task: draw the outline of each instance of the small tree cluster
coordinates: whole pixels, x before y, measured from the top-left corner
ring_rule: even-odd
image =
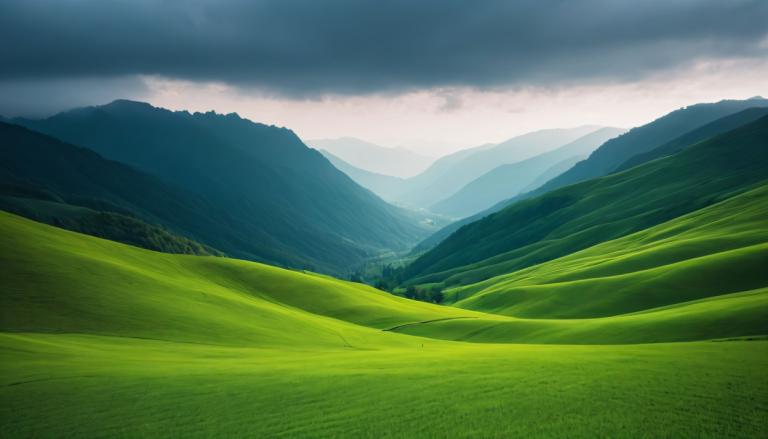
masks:
[[[404,295],[406,298],[433,303],[441,303],[444,299],[444,295],[441,288],[437,286],[434,286],[426,288],[417,288],[411,285],[407,287]]]

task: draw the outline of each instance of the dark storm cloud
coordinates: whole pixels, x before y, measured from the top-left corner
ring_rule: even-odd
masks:
[[[628,80],[697,60],[725,57],[766,57],[768,1],[679,0],[495,1],[318,1],[208,1],[0,0],[0,82],[152,74],[191,80],[215,80],[246,87],[254,87],[292,96],[311,96],[326,93],[360,93],[404,90],[428,87],[461,86],[486,87],[605,80]]]

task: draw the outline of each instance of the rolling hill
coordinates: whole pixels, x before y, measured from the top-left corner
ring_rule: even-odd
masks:
[[[40,120],[14,120],[19,123],[71,143],[91,149],[108,159],[125,163],[203,200],[216,212],[227,217],[226,224],[230,246],[212,245],[230,254],[292,267],[309,268],[322,272],[342,274],[369,257],[386,252],[405,250],[428,231],[403,211],[384,202],[332,166],[320,153],[305,146],[290,130],[257,124],[232,114],[174,112],[131,101],[116,101],[105,106],[81,108]]]
[[[756,121],[685,149],[677,154],[639,166],[623,172],[569,186],[512,205],[479,221],[465,226],[405,268],[404,277],[410,283],[427,283],[440,282],[449,285],[474,283],[501,274],[508,273],[557,258],[576,251],[650,227],[712,204],[751,188],[768,177],[768,116]]]
[[[593,319],[523,319],[405,300],[355,283],[243,261],[220,258],[157,253],[58,229],[0,212],[0,259],[4,268],[0,312],[0,408],[5,437],[54,436],[165,436],[173,433],[194,437],[217,435],[328,437],[347,435],[374,437],[383,431],[392,436],[429,436],[545,435],[585,437],[598,430],[617,437],[630,437],[638,431],[655,434],[755,436],[765,427],[760,405],[767,403],[768,384],[762,372],[768,366],[767,341],[692,342],[668,344],[620,345],[627,342],[701,340],[719,336],[740,337],[765,334],[766,290],[721,296],[717,302],[685,302],[677,309],[651,309],[644,313]],[[601,343],[591,346],[498,344],[519,338],[538,343]],[[716,324],[719,317],[739,324],[727,326]],[[423,409],[430,411],[432,422],[423,423]],[[544,418],[558,420],[541,424],[530,420]],[[449,341],[465,339],[492,344]]]
[[[501,165],[473,180],[451,196],[432,205],[429,209],[433,212],[460,218],[466,217],[482,211],[504,200],[511,198],[527,189],[536,182],[539,178],[553,167],[564,162],[572,162],[577,159],[583,159],[596,148],[608,140],[622,134],[625,130],[607,127],[594,131],[556,149],[518,162]]]
[[[451,290],[447,295],[449,301],[460,307],[519,317],[544,318],[591,318],[632,313],[764,288],[768,283],[768,272],[762,269],[768,262],[768,187],[764,184],[758,188],[659,225],[538,265]]]

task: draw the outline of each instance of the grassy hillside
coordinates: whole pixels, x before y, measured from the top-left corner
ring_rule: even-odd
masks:
[[[462,228],[407,267],[404,274],[410,283],[442,282],[449,285],[474,283],[500,274],[508,273],[557,258],[582,249],[650,227],[712,204],[753,187],[768,177],[768,116],[752,123],[686,149],[678,154],[633,168],[627,171],[559,189],[535,198],[519,202],[497,213]]]
[[[629,316],[595,330],[601,320],[526,320],[404,300],[368,287],[323,276],[230,259],[157,253],[54,228],[0,212],[0,262],[4,268],[0,298],[0,413],[4,437],[129,437],[144,436],[427,437],[550,436],[593,437],[596,433],[614,437],[672,434],[681,437],[724,436],[761,436],[766,430],[768,341],[703,342],[648,345],[573,346],[502,345],[522,333],[513,325],[537,325],[524,338],[534,341],[579,340],[613,343],[636,342],[639,333],[699,340],[726,334],[755,335],[761,325],[717,332],[721,325],[687,312],[651,311],[643,318]],[[728,308],[733,321],[742,321],[746,309],[765,309],[764,290],[731,298],[723,295],[720,305],[694,301],[680,306]],[[495,343],[477,344],[439,340],[452,338]],[[454,325],[475,324],[472,334]],[[431,338],[409,336],[420,331]]]
[[[558,259],[474,284],[449,290],[446,294],[447,299],[461,307],[521,317],[544,318],[587,318],[629,313],[727,294],[768,287],[768,251],[768,184],[759,188],[654,227],[574,253]]]
[[[0,210],[14,213],[41,222],[74,231],[152,250],[170,253],[205,255],[222,255],[221,252],[184,237],[172,233],[161,227],[147,223],[133,216],[109,211],[101,211],[51,200],[5,196],[0,196]]]
[[[225,228],[229,247],[213,246],[234,256],[329,273],[343,274],[366,259],[385,252],[406,250],[428,232],[399,209],[386,203],[336,169],[318,152],[309,148],[290,130],[255,123],[232,114],[174,112],[137,102],[116,101],[108,105],[76,109],[41,120],[15,120],[25,126],[97,152],[105,158],[127,164],[203,199],[214,211],[224,213],[229,217],[216,223]],[[223,235],[217,228],[212,235]]]
[[[193,342],[273,345],[298,344],[344,346],[348,343],[364,343],[367,338],[388,340],[394,337],[346,321],[379,328],[385,328],[408,322],[472,314],[468,311],[452,309],[401,299],[360,284],[343,282],[321,275],[297,272],[249,262],[221,258],[172,255],[153,252],[81,235],[46,226],[5,213],[0,213],[3,225],[2,248],[15,250],[2,252],[2,264],[5,268],[1,304],[1,330],[88,333]]]

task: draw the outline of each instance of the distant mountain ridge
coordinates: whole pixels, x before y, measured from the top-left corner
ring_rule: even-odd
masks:
[[[402,147],[386,147],[352,137],[343,137],[334,139],[317,139],[307,140],[306,144],[316,149],[327,151],[353,166],[372,173],[402,178],[412,177],[424,171],[434,160],[434,158],[423,155]]]
[[[515,203],[483,219],[464,226],[405,268],[404,278],[416,283],[468,284],[551,260],[572,252],[649,227],[704,207],[749,189],[768,178],[768,115],[755,121],[686,148],[676,154],[638,166],[624,172],[589,180]]]
[[[592,132],[555,149],[518,162],[501,165],[473,180],[460,190],[449,197],[436,203],[430,207],[431,211],[460,218],[472,215],[488,208],[499,202],[517,195],[533,184],[543,173],[559,163],[584,158],[595,149],[607,140],[616,137],[627,130],[617,128],[605,127]]]
[[[465,185],[500,165],[519,162],[564,145],[599,128],[595,126],[582,126],[568,129],[548,129],[531,132],[511,138],[498,144],[486,145],[452,155],[449,159],[444,161],[447,165],[437,173],[433,173],[432,178],[414,185],[412,181],[406,181],[413,184],[398,201],[406,205],[423,208],[431,206],[459,191]]]
[[[666,147],[678,152],[681,144],[686,146],[694,139],[703,140],[707,134],[720,133],[739,126],[739,121],[744,123],[755,120],[755,115],[759,115],[761,110],[749,110],[756,107],[761,108],[768,107],[768,100],[758,96],[745,100],[726,100],[715,103],[693,105],[677,110],[647,124],[633,129],[619,137],[603,144],[599,149],[612,149],[618,142],[619,148],[635,143],[642,145],[641,152],[624,151],[613,155],[617,157],[628,156],[610,172],[629,169],[633,162],[637,164],[667,155],[663,149],[654,151],[658,148]],[[530,188],[516,196],[502,201],[491,207],[476,214],[454,222],[434,233],[415,247],[414,252],[422,252],[435,246],[463,226],[479,220],[516,203],[542,194],[568,184],[566,180],[575,177],[574,166],[566,170],[571,176],[565,176],[566,172],[558,172],[543,184]],[[645,144],[643,140],[651,135],[647,133],[658,133],[655,139],[672,137],[666,144]],[[591,156],[577,164],[583,168],[590,167]],[[671,123],[668,118],[685,121],[685,124]],[[722,115],[720,119],[710,120],[713,114]],[[743,116],[736,116],[740,111],[747,111]],[[721,122],[717,122],[724,117],[733,117]],[[693,114],[686,113],[693,110]],[[713,126],[707,128],[708,123]]]
[[[360,185],[370,190],[388,202],[396,202],[398,197],[403,189],[405,182],[402,178],[371,172],[352,165],[328,151],[320,150],[321,153],[338,169],[347,175]]]
[[[621,136],[606,143],[599,148],[587,159],[577,164],[571,169],[547,183],[535,191],[537,195],[561,187],[595,177],[606,175],[634,156],[650,151],[692,130],[721,118],[752,107],[768,107],[768,100],[758,97],[745,100],[724,100],[714,103],[703,103],[685,107],[670,113],[648,124],[633,129]]]
[[[233,234],[230,248],[218,248],[236,256],[288,266],[338,274],[343,273],[370,256],[386,251],[403,251],[427,231],[399,209],[389,205],[336,169],[318,152],[309,148],[290,130],[255,123],[232,114],[174,112],[138,102],[119,100],[107,105],[76,109],[41,120],[16,119],[15,122],[74,144],[92,149],[108,158],[128,164],[202,198],[216,210],[228,215],[227,225]],[[232,248],[248,248],[246,252],[232,253]]]

